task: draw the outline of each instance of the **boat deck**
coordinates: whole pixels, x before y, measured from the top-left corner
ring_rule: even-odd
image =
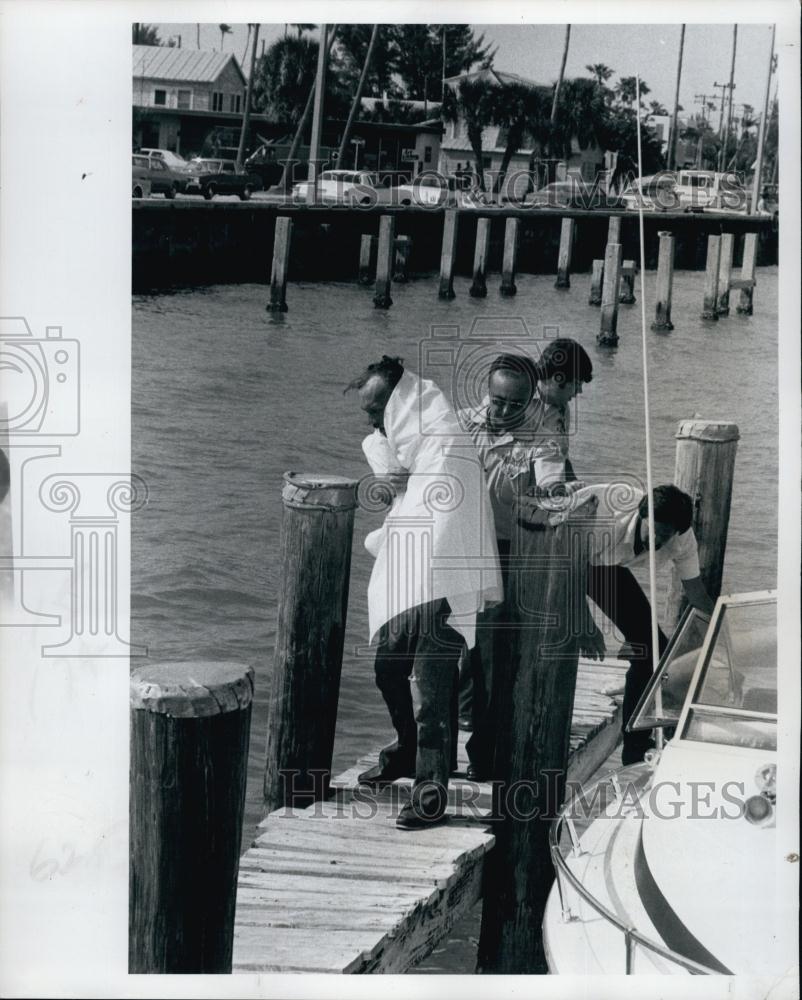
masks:
[[[378,748],[333,780],[334,798],[302,809],[276,811],[263,820],[254,844],[240,859],[235,925],[233,972],[273,972],[402,973],[419,963],[480,898],[484,858],[495,842],[487,821],[491,806],[491,785],[466,781],[465,733],[459,733],[458,772],[449,782],[449,822],[425,831],[407,832],[396,829],[394,820],[410,793],[411,780],[401,780],[377,793],[358,787],[357,775],[378,761]],[[585,781],[616,747],[621,725],[621,703],[601,693],[610,684],[622,683],[628,663],[615,660],[598,663],[580,660],[570,743],[569,780]]]

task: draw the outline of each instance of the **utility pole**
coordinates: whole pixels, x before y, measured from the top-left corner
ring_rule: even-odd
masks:
[[[683,23],[681,27],[674,102],[668,151],[668,169],[673,171],[676,167],[676,151],[678,135],[678,114],[680,85],[683,55],[685,32],[686,25]]]
[[[720,118],[718,130],[719,139],[721,139],[723,130],[723,121],[725,102],[726,104],[725,92],[728,88],[730,84],[719,84],[715,81],[713,85],[715,89],[721,89],[722,92],[720,96],[716,94],[716,99],[720,101]]]
[[[703,125],[707,125],[707,119],[706,112],[708,105],[709,95],[705,94],[694,94],[694,103],[701,105],[701,116]]]
[[[768,69],[765,92],[763,111],[761,118],[758,141],[757,156],[753,181],[752,192],[751,215],[756,213],[760,190],[766,132],[768,125],[769,99],[770,89],[774,60],[774,46],[776,30],[776,25],[772,25],[772,30]]]
[[[328,46],[327,25],[321,23],[318,54],[311,139],[307,189],[307,204],[312,205],[317,202],[317,180],[319,169],[323,111],[325,91],[325,84],[326,68],[328,60]]]
[[[727,151],[732,113],[734,82],[734,74],[737,43],[737,23],[733,27],[733,33],[731,67],[728,88],[728,107],[722,147],[720,153],[720,164],[719,169],[722,173],[726,168],[728,158]]]

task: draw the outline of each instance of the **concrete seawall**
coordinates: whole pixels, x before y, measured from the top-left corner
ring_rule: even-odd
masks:
[[[240,202],[151,199],[133,202],[132,239],[132,283],[135,294],[170,287],[237,282],[268,282],[276,217],[285,214],[294,220],[288,280],[357,280],[361,235],[378,233],[380,216],[394,213],[396,236],[409,236],[412,240],[409,274],[435,273],[439,266],[443,221],[442,209],[376,206],[371,208],[285,206],[259,201]],[[526,273],[556,273],[562,217],[576,218],[572,271],[589,272],[593,259],[604,255],[610,212],[557,209],[513,209],[508,207],[460,210],[456,272],[470,275],[478,217],[490,217],[489,271],[501,271],[505,220],[512,215],[521,219],[517,270]],[[777,260],[777,239],[769,218],[664,212],[645,216],[646,267],[656,268],[659,230],[671,230],[675,236],[677,269],[704,269],[708,235],[729,232],[736,234],[736,265],[740,265],[740,236],[746,232],[760,232],[758,265],[774,264]],[[637,213],[622,213],[623,257],[639,260]]]

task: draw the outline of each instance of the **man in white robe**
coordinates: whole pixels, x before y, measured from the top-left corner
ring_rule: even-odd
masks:
[[[445,813],[454,731],[456,667],[463,644],[474,647],[477,613],[503,597],[491,507],[483,470],[446,397],[434,383],[404,371],[399,359],[383,357],[348,387],[358,389],[362,408],[375,430],[362,445],[373,472],[402,487],[380,529],[367,537],[366,546],[376,558],[368,589],[370,635],[379,638],[375,664],[376,681],[386,702],[397,737],[395,745],[382,753],[379,765],[359,777],[363,782],[378,785],[412,774],[415,779],[412,799],[401,812],[396,823],[403,829],[417,829],[439,821]],[[413,703],[412,678],[417,698]]]

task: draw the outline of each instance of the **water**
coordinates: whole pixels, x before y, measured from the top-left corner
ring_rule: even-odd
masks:
[[[349,284],[297,284],[288,288],[289,313],[274,318],[264,312],[269,290],[260,285],[223,286],[133,299],[133,470],[149,484],[149,504],[133,519],[131,605],[134,642],[146,645],[153,660],[224,658],[252,664],[256,677],[243,848],[249,844],[260,815],[266,710],[275,631],[282,472],[289,470],[359,476],[367,472],[359,443],[369,429],[353,394],[343,396],[343,387],[369,362],[387,353],[400,355],[417,372],[420,344],[428,339],[431,324],[457,324],[463,337],[477,318],[514,329],[522,318],[532,332],[574,336],[594,359],[594,379],[579,399],[570,454],[578,476],[645,475],[639,304],[619,309],[619,349],[606,352],[594,346],[600,312],[587,305],[589,276],[574,276],[571,291],[555,291],[552,276],[520,275],[516,299],[500,300],[493,281],[486,300],[469,299],[467,280],[455,280],[456,300],[440,303],[435,279],[420,280],[393,289],[394,306],[386,313],[372,308],[372,291]],[[737,422],[740,434],[723,589],[750,590],[776,586],[777,488],[777,270],[759,269],[754,317],[731,316],[711,325],[700,321],[704,273],[675,273],[672,334],[649,334],[654,482],[672,481],[677,420],[694,415]],[[334,764],[335,773],[367,750],[392,738],[387,714],[373,680],[372,661],[352,652],[367,640],[366,590],[371,564],[361,540],[380,520],[358,512]],[[474,915],[424,967],[431,971],[473,971]],[[654,273],[647,274],[647,302],[653,302]],[[440,385],[451,392],[445,368]]]

